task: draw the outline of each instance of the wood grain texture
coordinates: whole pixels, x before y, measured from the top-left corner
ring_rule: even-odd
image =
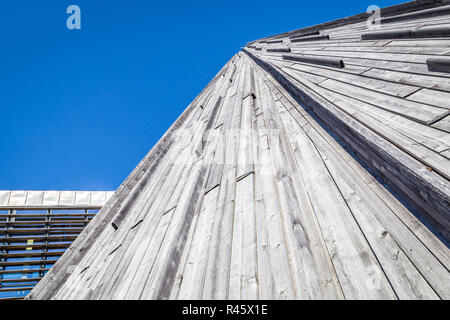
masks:
[[[450,53],[450,41],[430,37],[444,30],[450,19],[447,9],[395,17],[431,7],[414,3],[385,10],[392,19],[384,22],[390,35],[412,29],[416,24],[427,26],[418,34],[422,39],[361,41],[361,34],[369,33],[363,15],[324,25],[328,29],[307,28],[250,43],[231,59],[150,152],[108,203],[32,292],[27,299],[410,299],[450,299],[450,253],[447,246],[450,232],[450,175],[448,113],[449,77],[443,73],[427,71],[426,59],[431,56],[440,57]],[[283,60],[283,51],[309,58]]]

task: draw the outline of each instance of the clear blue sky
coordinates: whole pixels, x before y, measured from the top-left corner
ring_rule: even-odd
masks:
[[[248,41],[363,12],[372,3],[383,7],[403,2],[374,0],[330,1],[212,1],[164,1],[42,0],[38,1],[2,1],[0,13],[0,189],[61,190],[115,190],[184,109],[228,60]],[[69,31],[66,27],[66,8],[73,3],[81,7],[82,30]]]

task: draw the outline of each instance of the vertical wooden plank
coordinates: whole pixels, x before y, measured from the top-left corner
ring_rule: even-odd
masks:
[[[193,300],[201,299],[205,277],[205,274],[213,227],[213,223],[219,188],[216,187],[205,195],[200,212],[198,214],[198,219],[196,225],[192,225],[191,228],[195,228],[191,245],[189,249],[189,255],[187,259],[183,274],[183,279],[181,283],[179,292],[178,299],[195,299]]]
[[[229,282],[231,263],[234,208],[235,204],[236,172],[236,167],[238,144],[238,131],[240,124],[242,105],[242,90],[240,90],[246,74],[242,71],[243,59],[238,60],[238,71],[236,77],[240,79],[234,82],[229,94],[233,97],[234,105],[230,105],[233,109],[224,120],[223,131],[223,138],[226,145],[225,162],[222,175],[222,182],[220,186],[219,200],[216,218],[218,221],[217,228],[213,232],[212,241],[213,241],[208,261],[203,296],[208,299],[228,299],[229,295]]]

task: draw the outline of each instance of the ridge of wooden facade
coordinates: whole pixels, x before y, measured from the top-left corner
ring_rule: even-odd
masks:
[[[251,42],[231,59],[187,108],[29,295],[27,299],[450,299],[449,211],[450,139],[450,72],[429,70],[428,59],[450,57],[450,6],[441,1],[415,1],[383,10],[379,30],[368,25],[364,14]]]

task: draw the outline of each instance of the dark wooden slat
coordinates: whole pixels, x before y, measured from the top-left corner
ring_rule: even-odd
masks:
[[[291,39],[291,43],[305,42],[314,41],[320,41],[329,40],[329,35],[325,35],[321,36],[315,36],[300,38]]]
[[[450,28],[448,27],[431,27],[433,28],[428,28],[416,29],[412,30],[412,37],[418,38],[427,37],[449,37],[450,35]]]
[[[292,39],[293,39],[297,38],[313,36],[321,34],[319,33],[321,32],[317,30],[317,31],[310,32],[301,34],[295,34],[288,37]]]
[[[66,217],[69,218],[78,218],[87,216],[88,217],[93,217],[97,214],[93,213],[83,214],[79,213],[75,214],[71,213],[72,214],[57,214],[51,213],[53,214],[0,214],[0,218],[45,218],[49,217],[51,218],[55,217],[62,218]]]
[[[28,291],[33,289],[35,287],[23,287],[17,288],[18,287],[14,288],[0,288],[0,292],[5,292],[22,291]]]
[[[395,30],[397,31],[379,32],[374,32],[362,34],[361,37],[362,40],[370,40],[391,39],[395,39],[410,38],[411,36],[411,30]]]
[[[401,29],[392,31],[380,32],[373,32],[362,34],[361,37],[362,40],[372,40],[395,39],[409,38],[442,37],[450,37],[450,27],[432,27],[434,28],[412,29]]]
[[[77,225],[84,224],[90,221],[91,220],[75,220],[71,221],[59,220],[57,221],[18,221],[4,222],[0,222],[0,227],[3,226],[19,226],[21,227],[45,225]]]
[[[13,258],[35,257],[40,257],[44,256],[48,257],[52,256],[53,257],[61,256],[65,251],[59,251],[39,252],[25,252],[27,251],[20,253],[0,253],[0,257],[3,257],[8,259]]]
[[[27,260],[23,261],[12,261],[0,262],[0,266],[8,267],[15,266],[37,265],[44,265],[53,264],[58,260]]]
[[[71,243],[51,243],[47,244],[36,244],[16,245],[0,245],[0,250],[14,251],[25,250],[31,250],[52,249],[64,249],[69,247]]]
[[[9,234],[39,234],[49,232],[60,232],[77,233],[81,232],[84,228],[39,228],[35,229],[16,229],[0,230],[0,234],[2,235]]]
[[[37,268],[39,269],[16,270],[0,270],[0,275],[3,274],[27,274],[41,272],[46,272],[50,270],[49,268]]]
[[[37,278],[26,278],[8,279],[0,279],[0,283],[18,283],[33,282],[38,281],[43,278],[39,277]]]
[[[269,52],[291,52],[291,49],[289,48],[267,48],[266,51]]]
[[[450,58],[428,58],[426,62],[428,67],[429,71],[438,72],[450,72]]]
[[[283,43],[283,40],[269,40],[271,41],[267,41],[267,45],[268,44]]]
[[[304,55],[282,55],[282,58],[285,60],[295,61],[313,64],[328,66],[338,68],[344,68],[345,66],[344,62],[340,59],[323,57]]]
[[[29,235],[31,236],[21,237],[0,237],[0,242],[13,243],[22,242],[26,242],[29,240],[33,240],[37,242],[40,241],[70,241],[75,240],[77,236],[75,235],[61,235],[49,236]]]

